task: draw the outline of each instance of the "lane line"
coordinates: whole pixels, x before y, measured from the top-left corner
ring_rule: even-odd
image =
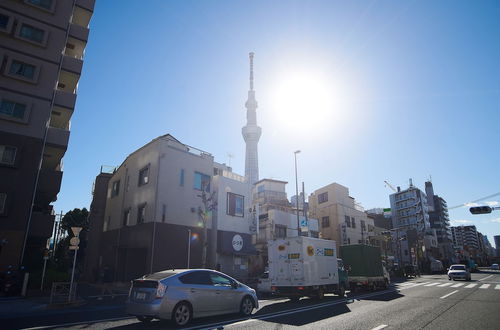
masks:
[[[467,288],[473,288],[478,285],[476,284],[470,284],[464,287]]]
[[[495,287],[496,290],[500,290],[500,284],[497,284]]]
[[[483,278],[478,280],[478,281],[482,281],[491,277],[493,277],[493,275],[488,275],[490,276],[487,276]]]
[[[381,325],[376,327],[370,330],[379,330],[384,328],[388,326],[388,325],[383,324]]]
[[[424,285],[426,287],[428,287],[440,284],[440,282],[434,282],[436,283],[432,283]]]
[[[484,284],[479,287],[481,289],[485,289],[489,288],[490,284]]]
[[[69,323],[53,325],[39,326],[40,327],[25,328],[25,330],[45,329],[55,327],[65,327],[69,326],[87,324],[103,322],[125,320],[134,319],[137,317],[131,317],[127,316],[127,317],[112,318],[95,320],[90,320],[86,321]]]
[[[455,288],[463,286],[465,283],[457,283],[457,284],[450,286],[453,288]]]
[[[421,283],[417,283],[413,285],[409,286],[405,286],[405,287],[398,289],[401,290],[412,288],[417,286],[424,285],[429,283],[431,282],[425,282]]]
[[[440,299],[444,299],[448,297],[457,292],[459,292],[459,290],[454,290],[456,291],[452,291],[452,292],[445,295],[441,297],[440,298]]]
[[[444,287],[454,284],[452,283],[446,283],[438,285],[438,287]]]

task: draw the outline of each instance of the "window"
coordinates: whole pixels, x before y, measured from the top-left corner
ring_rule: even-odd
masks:
[[[8,29],[9,21],[10,17],[6,15],[0,13],[0,29],[7,31]]]
[[[120,184],[120,180],[119,180],[112,182],[112,186],[111,197],[114,197],[119,195]]]
[[[318,195],[318,204],[320,204],[328,201],[328,192],[325,192]]]
[[[263,185],[259,185],[257,188],[258,193],[264,192],[265,188],[266,187],[262,184]]]
[[[319,238],[319,232],[317,231],[312,231],[311,229],[310,233],[312,238]]]
[[[347,238],[348,245],[349,244],[351,244],[350,238]]]
[[[5,209],[7,194],[5,193],[0,193],[0,214],[4,214],[5,213]]]
[[[28,81],[33,82],[37,79],[37,67],[34,65],[26,63],[16,60],[13,59],[10,63],[10,65],[7,74],[13,77]]]
[[[286,226],[284,225],[277,225],[276,223],[275,228],[275,238],[286,238]]]
[[[19,32],[19,36],[30,41],[33,41],[37,43],[44,43],[44,41],[45,31],[43,30],[30,25],[24,24],[22,24],[20,29]]]
[[[233,282],[232,280],[226,277],[216,273],[211,273],[209,274],[212,284],[215,286],[224,286],[231,287],[231,286]]]
[[[180,174],[180,186],[184,186],[184,169],[181,169]]]
[[[330,225],[329,216],[324,216],[326,217],[322,217],[322,224],[321,224],[323,228],[329,227]]]
[[[140,204],[142,205],[138,206],[137,221],[138,224],[143,223],[145,222],[146,210],[146,204]]]
[[[25,3],[35,6],[39,7],[46,10],[52,11],[53,9],[54,0],[25,0]]]
[[[149,165],[139,171],[138,186],[141,186],[147,184],[149,181]]]
[[[351,227],[350,218],[350,217],[346,215],[345,218],[345,222],[347,227]]]
[[[244,196],[235,194],[233,193],[227,193],[227,214],[230,215],[239,217],[243,217],[244,215]]]
[[[25,117],[26,110],[26,106],[27,105],[7,100],[2,100],[0,104],[0,114],[4,115],[18,119],[24,119]]]
[[[204,188],[206,192],[209,192],[210,190],[210,180],[211,180],[210,176],[197,172],[195,172],[194,179],[194,188],[198,190],[202,190]]]
[[[208,272],[206,271],[194,271],[187,274],[183,275],[179,277],[179,281],[183,283],[184,284],[207,285],[212,285],[212,282]]]
[[[130,209],[128,209],[124,211],[123,222],[123,226],[128,226],[130,223]]]
[[[366,231],[366,225],[364,220],[360,220],[361,227],[362,231]]]
[[[351,220],[352,228],[356,228],[355,218],[353,217],[351,217]]]
[[[1,145],[0,146],[0,164],[10,165],[14,165],[17,149],[16,147]]]

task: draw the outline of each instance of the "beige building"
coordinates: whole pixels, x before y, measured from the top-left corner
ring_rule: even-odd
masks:
[[[369,237],[373,235],[373,230],[374,226],[373,219],[368,217],[362,208],[356,204],[354,198],[350,196],[348,188],[336,183],[333,183],[315,191],[309,197],[309,210],[311,218],[317,218],[319,222],[321,237],[325,239],[331,239],[336,241],[338,246],[343,245],[369,243]]]
[[[56,200],[62,178],[62,159],[67,149],[70,132],[70,120],[74,111],[77,94],[77,86],[82,70],[84,53],[89,33],[89,23],[93,13],[95,0],[2,0],[0,4],[0,269],[8,265],[18,266],[21,262],[31,268],[39,266],[46,243],[52,232],[54,217],[51,202]]]

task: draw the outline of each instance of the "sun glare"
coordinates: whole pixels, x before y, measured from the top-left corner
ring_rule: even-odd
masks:
[[[332,119],[334,111],[335,91],[329,79],[320,73],[308,72],[295,72],[284,76],[276,85],[273,89],[272,100],[273,98],[272,111],[276,116],[275,119],[281,125],[294,130],[299,129],[311,134],[320,130],[328,125],[328,121]]]

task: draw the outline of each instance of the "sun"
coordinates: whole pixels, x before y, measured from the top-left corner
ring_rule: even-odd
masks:
[[[272,102],[271,107],[274,116],[278,123],[293,131],[300,130],[309,134],[316,132],[320,129],[325,128],[332,119],[335,110],[336,90],[332,84],[331,79],[321,72],[307,71],[299,71],[283,75],[275,84],[271,97]]]

